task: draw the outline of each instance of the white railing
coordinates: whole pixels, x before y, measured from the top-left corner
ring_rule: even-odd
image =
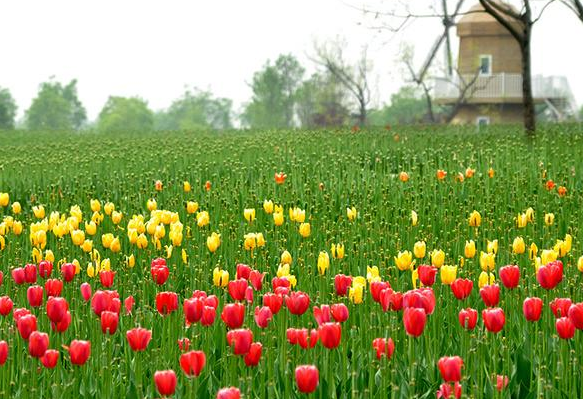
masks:
[[[434,99],[458,99],[461,90],[473,81],[475,82],[466,91],[466,99],[501,99],[516,100],[522,98],[522,74],[499,73],[490,75],[479,76],[471,75],[462,75],[462,77],[446,78],[438,78],[435,80],[434,95]],[[555,76],[545,77],[540,75],[532,76],[532,81],[533,97],[536,99],[563,99],[569,102],[574,102],[572,93],[569,86],[566,78],[562,76]]]

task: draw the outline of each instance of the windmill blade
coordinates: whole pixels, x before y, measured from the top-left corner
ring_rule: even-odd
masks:
[[[436,39],[428,55],[417,76],[417,81],[420,82],[422,81],[434,58],[440,46],[443,42],[449,30],[445,29],[444,33]]]

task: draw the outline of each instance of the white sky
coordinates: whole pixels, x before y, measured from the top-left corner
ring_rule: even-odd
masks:
[[[403,83],[402,67],[396,62],[403,40],[414,45],[417,65],[421,64],[429,48],[442,29],[438,20],[423,19],[414,23],[403,32],[395,35],[387,31],[378,32],[370,28],[373,22],[346,4],[360,6],[359,0],[220,0],[204,1],[168,0],[164,1],[142,0],[7,0],[0,2],[0,86],[9,88],[18,103],[20,117],[29,106],[41,82],[53,75],[62,82],[77,78],[80,99],[87,109],[90,121],[95,119],[109,95],[140,96],[148,101],[151,108],[156,110],[164,108],[183,93],[185,85],[212,90],[216,95],[233,99],[236,110],[252,96],[248,84],[253,74],[269,59],[274,60],[280,53],[294,53],[311,73],[315,69],[307,58],[315,39],[322,40],[343,36],[349,42],[349,55],[356,57],[362,45],[368,44],[378,82],[377,103],[386,102]],[[578,103],[583,105],[583,24],[561,4],[553,4],[535,27],[533,39],[533,74],[567,75]],[[418,4],[432,4],[437,0],[409,0]],[[466,6],[472,5],[474,0],[466,0]]]

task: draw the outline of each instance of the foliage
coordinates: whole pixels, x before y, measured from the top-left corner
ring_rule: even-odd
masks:
[[[134,132],[147,131],[151,131],[154,126],[154,113],[148,107],[146,101],[136,97],[129,98],[110,96],[100,113],[97,125],[98,130],[104,132],[115,132],[130,131]]]
[[[15,102],[9,90],[5,88],[0,88],[0,130],[5,129],[13,129],[14,127],[15,118],[17,107]]]
[[[384,106],[380,109],[374,110],[370,113],[369,118],[370,124],[376,126],[414,124],[424,122],[427,114],[427,109],[426,102],[422,97],[419,89],[412,86],[402,86],[398,92],[392,95],[390,104]]]
[[[47,82],[41,84],[36,98],[34,98],[30,107],[26,112],[26,123],[28,128],[32,130],[65,130],[80,129],[86,120],[86,112],[77,95],[77,80],[72,80],[66,86],[51,79]]]
[[[346,91],[334,76],[328,73],[315,73],[308,79],[303,81],[296,94],[296,110],[301,126],[307,128],[335,126],[342,126],[348,123],[350,115],[347,106]]]

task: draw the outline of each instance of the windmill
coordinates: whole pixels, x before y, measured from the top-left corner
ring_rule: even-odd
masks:
[[[447,0],[442,0],[442,6],[443,16],[442,21],[444,28],[443,33],[438,37],[436,39],[418,73],[413,76],[416,83],[421,84],[429,68],[439,49],[445,40],[445,62],[447,66],[447,71],[449,77],[453,74],[453,65],[451,49],[449,29],[455,25],[454,19],[460,10],[464,0],[458,0],[453,14],[448,14],[447,5]]]

